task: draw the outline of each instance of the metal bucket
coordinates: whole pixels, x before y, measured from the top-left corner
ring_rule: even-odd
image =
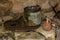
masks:
[[[24,8],[24,17],[25,23],[29,26],[34,26],[42,24],[41,23],[41,15],[40,10],[41,8],[37,5],[35,6],[28,6]]]

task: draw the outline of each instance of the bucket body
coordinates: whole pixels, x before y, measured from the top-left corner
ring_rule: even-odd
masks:
[[[28,26],[33,26],[40,25],[41,21],[41,17],[40,8],[39,6],[29,6],[24,9],[25,13],[24,11],[24,16],[25,20],[24,18],[25,22],[25,24],[26,22]]]

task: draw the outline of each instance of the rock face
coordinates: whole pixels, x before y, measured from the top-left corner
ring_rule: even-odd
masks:
[[[2,0],[4,1],[0,1],[0,16],[7,15],[7,13],[6,12],[11,9],[13,5],[12,6],[12,2],[7,0]],[[5,13],[6,13],[6,14],[5,15]]]
[[[49,6],[49,1],[53,7],[55,5],[60,2],[58,1],[60,0],[55,1],[57,0],[9,0],[12,1],[13,5],[13,7],[11,11],[15,13],[20,13],[20,15],[23,14],[25,6],[26,7],[27,6],[36,5],[40,5],[41,9],[41,12],[43,16],[47,16],[47,15],[52,18],[55,14],[52,9],[50,5]],[[60,8],[59,6],[60,4],[56,7],[56,10],[60,10],[59,8]],[[51,15],[52,15],[52,16],[51,17]]]
[[[15,12],[21,12],[19,13],[23,12],[23,8],[27,6],[33,5],[37,5],[37,4],[41,6],[42,9],[46,9],[50,8],[49,4],[47,3],[50,2],[54,7],[55,4],[59,2],[59,0],[55,1],[57,0],[9,0],[13,2],[13,6],[12,11]]]
[[[31,5],[40,5],[41,8],[41,11],[44,16],[49,15],[51,17],[50,15],[53,15],[52,17],[54,16],[54,12],[52,12],[52,9],[51,6],[49,5],[49,2],[52,4],[53,7],[55,4],[59,3],[59,0],[56,1],[56,0],[52,0],[52,1],[51,0],[8,0],[13,2],[10,2],[9,3],[7,2],[4,4],[3,5],[2,4],[0,4],[1,7],[3,6],[4,8],[3,8],[5,11],[7,11],[12,8],[12,10],[11,10],[13,13],[20,13],[21,16],[23,13],[24,12],[24,9],[26,6],[31,6]],[[60,9],[59,9],[60,7],[59,6],[60,4],[56,7],[56,10],[60,10]],[[4,15],[4,13],[0,15]],[[49,14],[51,14],[49,15]],[[2,6],[1,6],[2,5]],[[6,10],[5,9],[6,9]],[[11,13],[12,14],[12,13]],[[47,13],[47,14],[46,14]],[[53,14],[52,13],[53,13]]]

